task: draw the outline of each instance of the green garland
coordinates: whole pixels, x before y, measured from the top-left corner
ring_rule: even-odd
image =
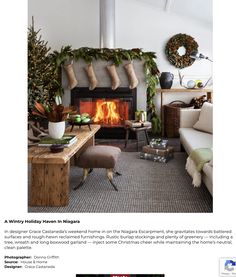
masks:
[[[175,35],[168,41],[166,45],[165,52],[170,63],[174,65],[175,67],[180,68],[184,68],[189,66],[193,64],[195,60],[190,57],[190,56],[193,51],[197,51],[198,47],[198,43],[194,40],[194,38],[188,35],[179,33]],[[179,55],[178,50],[182,46],[186,48],[186,53],[182,56]]]
[[[62,47],[60,52],[54,51],[50,56],[53,63],[56,64],[57,70],[60,71],[61,69],[61,65],[67,61],[72,59],[76,61],[80,59],[86,60],[84,62],[90,63],[94,60],[100,60],[111,61],[117,66],[121,65],[124,60],[132,61],[133,60],[144,60],[144,70],[146,79],[147,87],[147,109],[149,118],[152,122],[153,128],[153,133],[161,133],[161,123],[154,102],[154,98],[159,80],[157,76],[159,72],[156,62],[155,63],[156,56],[154,52],[143,52],[141,48],[136,48],[128,50],[119,48],[115,49],[111,49],[105,48],[102,49],[98,48],[92,48],[84,47],[77,49],[72,50],[70,46],[65,46],[67,47]]]

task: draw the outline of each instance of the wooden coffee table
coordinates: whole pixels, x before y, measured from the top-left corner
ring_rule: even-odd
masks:
[[[67,130],[66,134],[77,135],[78,141],[69,147],[64,149],[64,151],[60,153],[51,153],[49,147],[42,147],[34,146],[29,148],[28,157],[28,161],[32,164],[31,175],[30,202],[29,200],[29,206],[66,206],[69,202],[69,184],[70,164],[70,160],[76,153],[77,155],[87,147],[94,144],[94,134],[100,129],[100,125],[91,125],[91,130],[86,126],[79,128],[75,127],[72,133]]]

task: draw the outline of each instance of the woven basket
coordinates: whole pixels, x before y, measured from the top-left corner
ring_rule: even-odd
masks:
[[[193,106],[182,101],[176,100],[177,101],[173,101],[167,105],[164,105],[164,124],[165,136],[167,136],[169,138],[179,137],[179,130],[178,132],[180,125],[180,109],[185,108],[193,108]]]

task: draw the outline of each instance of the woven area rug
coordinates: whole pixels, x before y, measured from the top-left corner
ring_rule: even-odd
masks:
[[[186,154],[181,152],[175,153],[175,157],[166,164],[140,159],[137,152],[122,152],[117,169],[123,175],[115,177],[114,181],[120,191],[116,192],[107,179],[104,169],[96,169],[91,173],[82,187],[75,191],[71,189],[81,180],[83,170],[73,166],[71,167],[70,182],[71,186],[69,204],[67,207],[29,207],[28,212],[57,213],[129,213],[133,212],[148,213],[154,213],[158,212],[165,213],[205,213],[212,212],[212,198],[204,184],[199,188],[194,188],[191,183],[191,179],[185,171]]]
[[[110,145],[118,147],[124,152],[137,152],[137,141],[134,139],[130,139],[128,143],[126,148],[124,147],[125,145],[125,140],[119,139],[109,139],[111,140],[103,139],[96,139],[96,144],[103,145]],[[177,152],[181,151],[179,138],[168,138],[168,145],[170,145],[174,147],[174,151]],[[141,151],[143,145],[147,145],[146,144],[144,140],[139,142],[139,151]],[[152,137],[149,136],[150,140]]]

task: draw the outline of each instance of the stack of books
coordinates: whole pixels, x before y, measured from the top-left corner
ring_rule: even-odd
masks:
[[[38,146],[49,147],[53,145],[61,145],[65,147],[68,147],[74,144],[77,140],[77,139],[76,135],[65,135],[60,139],[54,139],[49,137],[45,137],[41,139],[38,145]]]
[[[168,146],[168,140],[158,140],[158,143],[153,140],[150,143],[150,145],[144,146],[143,145],[142,151],[140,154],[140,158],[150,160],[157,162],[167,163],[168,161],[174,157],[174,149],[172,146]]]

